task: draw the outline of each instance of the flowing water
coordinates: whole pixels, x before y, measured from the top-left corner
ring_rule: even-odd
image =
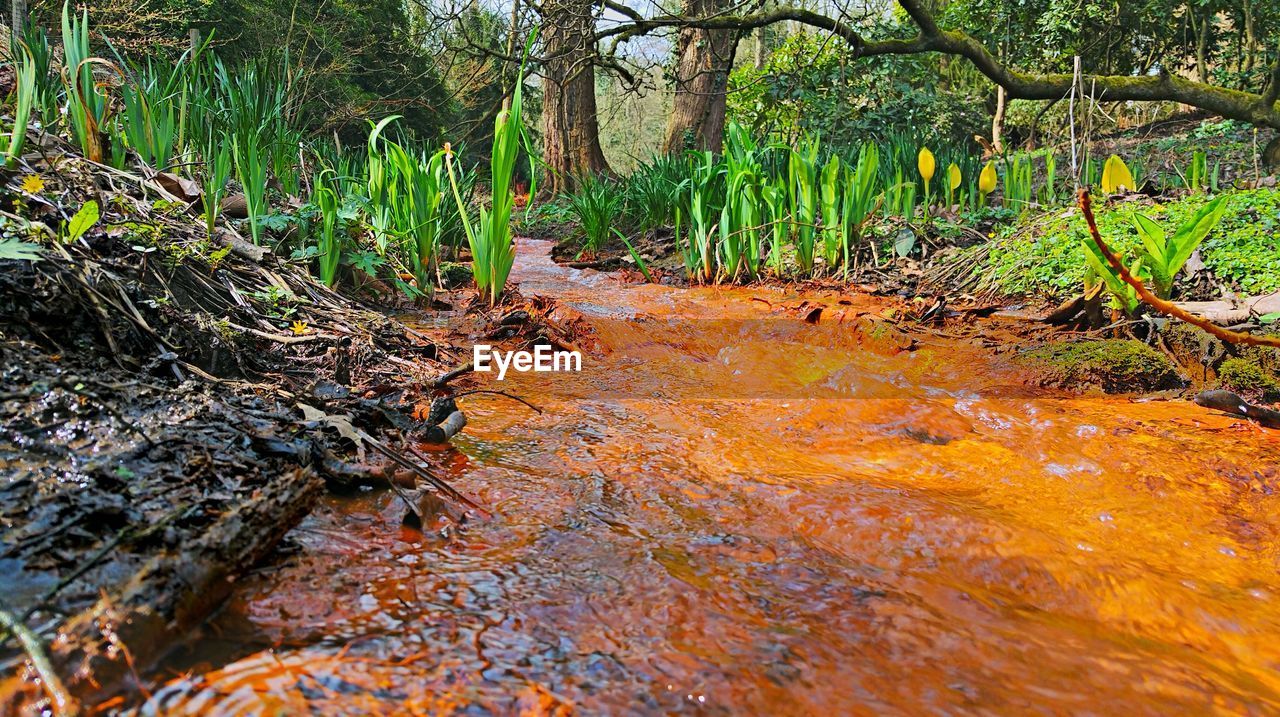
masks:
[[[1280,711],[1280,436],[1182,402],[1067,397],[1029,390],[1005,359],[970,343],[942,336],[904,352],[898,338],[852,319],[877,307],[871,298],[815,299],[766,288],[676,288],[625,284],[610,276],[555,266],[544,243],[522,241],[515,276],[524,295],[548,295],[587,332],[582,373],[509,375],[502,387],[541,404],[541,416],[491,396],[464,399],[471,423],[451,448],[437,453],[441,475],[491,508],[496,516],[439,539],[399,526],[404,509],[387,490],[328,501],[293,534],[301,550],[246,581],[185,657],[189,674],[160,687],[143,711],[170,713],[554,713],[569,704],[582,713],[1147,713]],[[826,307],[817,326],[786,309],[807,300]]]

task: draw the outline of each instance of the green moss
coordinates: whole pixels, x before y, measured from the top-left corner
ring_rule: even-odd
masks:
[[[1249,396],[1259,396],[1269,399],[1280,394],[1280,383],[1274,371],[1267,369],[1254,358],[1231,358],[1224,361],[1218,369],[1218,378],[1224,388]]]
[[[472,278],[471,268],[467,265],[450,262],[442,262],[440,266],[440,272],[443,287],[447,289],[457,288],[466,285]]]
[[[1078,390],[1097,388],[1109,393],[1141,392],[1175,387],[1181,383],[1177,367],[1163,354],[1138,340],[1111,340],[1054,343],[1037,348],[1022,355],[1018,360],[1038,373],[1041,385]]]

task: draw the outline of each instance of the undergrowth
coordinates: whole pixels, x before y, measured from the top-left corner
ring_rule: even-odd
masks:
[[[998,230],[985,263],[979,270],[988,273],[989,283],[1004,293],[1063,296],[1079,290],[1087,266],[1081,261],[1080,240],[1086,229],[1078,210],[1061,209],[1030,217]],[[1226,193],[1227,209],[1219,226],[1207,238],[1198,251],[1206,267],[1228,287],[1246,294],[1257,295],[1280,289],[1280,236],[1280,189],[1262,188]],[[1168,224],[1179,224],[1211,199],[1203,194],[1194,194],[1175,201],[1150,203],[1137,201],[1115,203],[1098,215],[1099,228],[1111,246],[1122,252],[1137,249],[1139,240],[1131,219],[1138,213]]]

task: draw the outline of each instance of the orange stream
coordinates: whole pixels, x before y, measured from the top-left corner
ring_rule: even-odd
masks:
[[[1280,436],[1186,403],[1069,397],[1026,389],[1004,359],[966,342],[940,338],[907,353],[841,324],[841,313],[877,308],[871,298],[831,301],[816,327],[776,308],[806,299],[771,288],[675,288],[624,284],[610,276],[554,266],[545,243],[524,241],[514,277],[525,295],[553,295],[566,315],[579,314],[594,331],[581,374],[510,374],[502,387],[541,404],[541,416],[491,396],[463,399],[471,424],[441,457],[441,475],[497,514],[444,540],[399,527],[403,508],[389,491],[329,500],[293,534],[303,550],[246,582],[185,658],[195,673],[162,686],[144,710],[165,713],[549,713],[567,704],[582,712],[819,714],[1280,712]]]

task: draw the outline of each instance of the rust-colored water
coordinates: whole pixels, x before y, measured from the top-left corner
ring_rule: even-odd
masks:
[[[596,330],[582,374],[511,375],[503,387],[534,399],[547,410],[539,416],[502,401],[468,399],[471,424],[441,460],[444,477],[493,508],[497,517],[440,540],[399,527],[402,509],[386,491],[329,501],[294,534],[302,552],[246,583],[194,650],[197,673],[162,687],[145,710],[181,713],[549,713],[568,704],[584,713],[1148,713],[1280,711],[1280,437],[1186,403],[1057,397],[1028,392],[1000,359],[967,343],[939,338],[910,353],[839,322],[860,307],[829,302],[818,327],[775,309],[804,299],[769,289],[683,289],[633,285],[552,265],[542,243],[524,242],[515,276],[525,295],[550,295]]]

